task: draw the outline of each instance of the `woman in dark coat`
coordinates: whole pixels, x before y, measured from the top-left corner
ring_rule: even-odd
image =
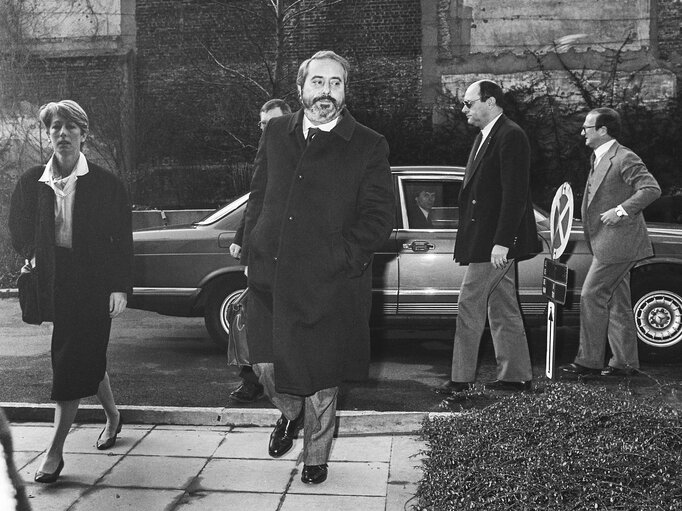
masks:
[[[115,403],[106,369],[106,354],[112,318],[118,316],[127,306],[127,295],[132,289],[132,243],[131,208],[122,182],[113,174],[86,160],[81,150],[90,129],[87,115],[75,101],[65,100],[41,106],[39,115],[55,152],[46,165],[30,168],[20,179],[11,198],[9,225],[14,248],[34,265],[38,283],[41,320],[53,322],[51,351],[53,375],[51,399],[56,401],[53,438],[35,478],[36,482],[54,482],[64,466],[63,445],[78,410],[80,399],[97,394],[108,420],[97,441],[97,448],[101,450],[112,447],[121,428],[121,416]]]

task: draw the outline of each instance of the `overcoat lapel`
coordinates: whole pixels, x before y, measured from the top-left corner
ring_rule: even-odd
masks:
[[[72,249],[80,248],[84,245],[90,242],[83,239],[87,232],[86,224],[93,219],[88,218],[93,212],[93,206],[92,202],[95,195],[92,190],[92,175],[89,173],[78,177],[76,184],[76,189],[73,210],[73,228]]]
[[[465,170],[464,187],[468,183],[473,172],[474,165],[474,161],[477,149],[481,142],[482,134],[480,130],[474,141],[468,160]]]

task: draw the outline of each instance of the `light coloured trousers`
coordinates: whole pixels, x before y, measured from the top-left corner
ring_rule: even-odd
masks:
[[[336,408],[338,392],[338,387],[323,389],[309,396],[295,395],[277,392],[275,388],[275,376],[274,363],[259,363],[253,365],[253,369],[271,402],[278,408],[287,419],[292,420],[296,419],[303,409],[304,417],[303,429],[304,433],[303,460],[305,465],[319,465],[326,464],[330,454],[336,422]]]
[[[516,268],[514,260],[510,260],[502,269],[496,269],[490,262],[469,264],[462,283],[458,303],[458,312],[454,341],[451,376],[451,380],[457,382],[473,382],[475,379],[480,341],[488,318],[497,364],[497,379],[504,381],[530,381],[533,377],[527,340],[521,314],[516,291]]]
[[[637,345],[637,337],[631,300],[630,285],[630,271],[635,262],[603,264],[594,257],[582,287],[580,309],[580,341],[578,353],[575,362],[589,368],[600,369],[604,367],[606,345],[607,339],[613,354],[608,364],[617,368],[639,368]]]

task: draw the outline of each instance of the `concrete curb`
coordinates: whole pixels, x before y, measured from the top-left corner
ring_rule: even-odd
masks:
[[[200,426],[247,427],[273,427],[281,413],[275,409],[249,408],[174,407],[138,406],[118,406],[127,424],[148,424]],[[367,411],[337,411],[337,430],[339,435],[346,436],[373,434],[417,434],[425,417],[450,416],[452,412],[389,412]],[[54,405],[47,403],[22,403],[0,402],[0,406],[11,422],[53,422]],[[99,405],[81,405],[75,422],[96,423],[103,422],[103,412]]]

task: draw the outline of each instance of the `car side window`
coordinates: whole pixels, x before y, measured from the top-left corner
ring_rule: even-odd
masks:
[[[459,210],[457,202],[461,185],[459,181],[431,179],[401,179],[401,198],[403,210],[403,224],[405,229],[426,229],[430,230],[447,229],[457,229],[459,222]]]

